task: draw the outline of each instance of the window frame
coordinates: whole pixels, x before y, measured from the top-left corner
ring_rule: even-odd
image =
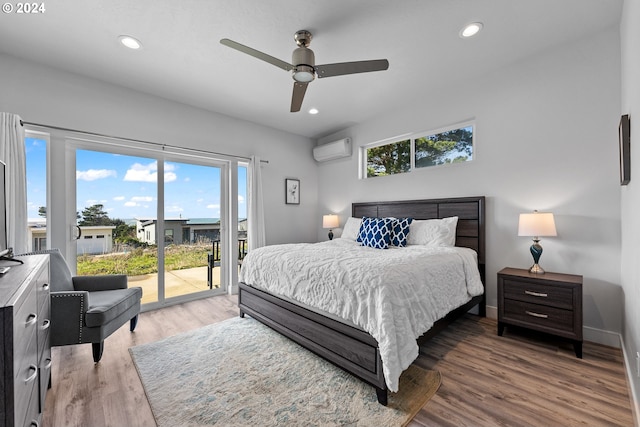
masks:
[[[439,167],[466,164],[472,162],[477,159],[476,148],[476,121],[473,119],[445,126],[432,130],[408,133],[395,136],[360,146],[359,157],[359,179],[366,179],[375,178],[384,176],[401,175],[405,173],[411,173],[420,170],[431,170]],[[471,140],[472,154],[471,159],[463,162],[455,162],[429,166],[416,167],[415,157],[416,155],[416,139],[430,136],[454,130],[466,128],[472,127],[472,136]],[[410,163],[408,172],[402,172],[386,175],[368,176],[368,150],[370,149],[402,142],[408,139],[410,142]]]

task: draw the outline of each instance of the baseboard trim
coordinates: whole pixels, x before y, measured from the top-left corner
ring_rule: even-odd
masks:
[[[628,353],[626,352],[626,348],[624,344],[624,340],[621,334],[619,334],[619,340],[622,351],[625,369],[627,376],[627,383],[629,392],[631,408],[633,413],[634,420],[634,424],[636,427],[640,427],[640,407],[639,396],[636,394],[635,389],[632,384],[634,384],[634,374],[633,370],[634,366],[634,358],[630,358]]]
[[[492,319],[497,320],[498,316],[498,311],[497,307],[493,306],[486,306],[486,317]]]
[[[616,348],[621,348],[621,336],[619,333],[608,331],[586,326],[583,326],[583,338],[584,340]]]

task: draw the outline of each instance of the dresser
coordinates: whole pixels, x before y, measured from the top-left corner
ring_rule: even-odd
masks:
[[[40,423],[51,375],[50,315],[49,278],[49,255],[34,255],[16,258],[22,260],[24,264],[1,261],[0,266],[11,266],[10,270],[0,277],[0,367],[2,374],[0,381],[0,427],[11,426],[37,427]]]
[[[534,274],[525,269],[506,268],[498,272],[498,335],[502,336],[505,325],[512,325],[526,328],[546,333],[571,340],[577,357],[582,359],[583,325],[582,300],[582,276],[549,272],[542,274]]]

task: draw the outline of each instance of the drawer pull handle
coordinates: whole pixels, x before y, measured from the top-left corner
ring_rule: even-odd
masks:
[[[30,427],[39,427],[39,423],[35,420],[32,420],[30,424]]]
[[[25,324],[25,326],[29,326],[36,323],[37,321],[37,315],[33,313],[30,313]]]
[[[548,297],[548,294],[546,293],[542,293],[526,290],[525,289],[524,293],[531,296],[540,297]]]
[[[537,313],[529,311],[525,311],[525,313],[531,316],[539,318],[548,318],[548,315],[544,314]]]
[[[43,322],[41,329],[44,330],[48,329],[50,327],[51,323],[49,319],[45,319]]]
[[[46,359],[46,365],[45,363],[44,369],[49,370],[51,368],[52,364],[52,360],[49,358]]]
[[[48,283],[44,283],[42,288],[46,291],[47,290],[49,290],[50,286]]]
[[[24,382],[27,383],[32,381],[36,378],[38,374],[38,370],[37,366],[33,365],[29,365],[29,370],[33,370],[33,374],[32,374],[25,379]]]

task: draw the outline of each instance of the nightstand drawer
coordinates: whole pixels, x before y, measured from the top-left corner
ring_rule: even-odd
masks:
[[[522,280],[512,280],[506,277],[504,280],[504,298],[544,305],[571,310],[573,306],[574,297],[572,288],[545,284],[544,285]]]
[[[545,330],[548,332],[556,333],[563,331],[570,333],[574,333],[574,315],[573,311],[569,310],[560,309],[543,305],[529,303],[521,301],[505,299],[504,306],[504,321],[528,327],[535,325],[541,330]]]

